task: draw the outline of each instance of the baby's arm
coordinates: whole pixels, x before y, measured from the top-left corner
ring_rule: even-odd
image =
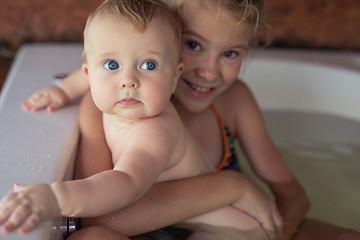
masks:
[[[54,183],[50,185],[44,184],[35,184],[27,186],[23,186],[15,185],[14,192],[4,197],[0,204],[0,222],[3,233],[8,233],[18,228],[21,233],[26,233],[32,230],[41,222],[61,215],[68,216],[93,216],[111,212],[111,210],[117,209],[117,202],[121,202],[120,198],[115,198],[122,195],[117,190],[117,181],[120,180],[130,183],[127,190],[131,193],[131,182],[129,177],[124,174],[120,174],[116,171],[108,170],[107,172],[103,172],[84,180]],[[124,197],[126,204],[132,201]],[[89,201],[89,199],[96,199],[96,201]]]
[[[131,128],[131,132],[126,139],[126,141],[121,139],[124,130],[120,130],[111,137],[112,157],[116,163],[113,170],[106,170],[84,179],[65,182],[58,182],[51,185],[60,207],[62,215],[67,216],[85,217],[100,216],[125,207],[133,203],[146,193],[158,178],[167,165],[174,148],[170,144],[175,145],[177,139],[172,137],[167,133],[163,123],[160,117],[145,119],[140,123]],[[97,201],[87,201],[96,197]]]
[[[86,77],[82,70],[78,69],[65,78],[56,86],[50,86],[36,92],[29,97],[26,101],[22,102],[22,105],[25,110],[32,111],[36,111],[40,109],[45,108],[50,112],[54,111],[60,108],[66,104],[70,101],[75,99],[83,95],[89,89],[89,85]]]
[[[7,233],[19,228],[21,233],[26,233],[32,230],[41,222],[61,215],[65,216],[86,217],[100,216],[122,208],[133,203],[146,192],[151,185],[151,179],[142,176],[138,176],[115,170],[107,170],[92,176],[86,179],[63,182],[55,182],[50,185],[44,184],[35,184],[24,187],[15,186],[15,191],[4,197],[0,204],[0,222],[3,232]]]

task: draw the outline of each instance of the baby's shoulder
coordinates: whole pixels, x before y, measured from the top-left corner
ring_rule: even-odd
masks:
[[[150,134],[162,138],[168,139],[170,138],[177,139],[181,133],[184,128],[181,119],[173,105],[169,103],[169,106],[162,112],[158,115],[150,118],[144,119],[138,122],[135,130],[139,134],[149,133]]]
[[[147,124],[151,126],[152,125],[155,127],[163,129],[168,131],[175,132],[181,129],[183,124],[182,123],[181,119],[177,111],[171,102],[169,102],[169,103],[165,109],[158,115],[152,118],[148,119]]]

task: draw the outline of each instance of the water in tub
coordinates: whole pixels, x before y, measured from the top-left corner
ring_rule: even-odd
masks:
[[[360,230],[360,188],[360,122],[336,116],[324,114],[305,112],[281,111],[272,110],[263,112],[271,136],[287,162],[289,166],[298,179],[305,188],[312,203],[312,207],[308,215],[310,217],[321,219],[327,222],[354,229]],[[254,177],[246,162],[242,161],[246,172]]]
[[[240,77],[246,81],[252,90],[262,110],[271,136],[293,172],[306,190],[312,204],[308,217],[316,218],[340,226],[360,230],[360,109],[359,105],[360,99],[359,91],[360,87],[360,55],[355,52],[340,52],[292,50],[275,50],[257,52],[244,67]],[[247,162],[243,156],[241,163],[243,170],[254,177]]]

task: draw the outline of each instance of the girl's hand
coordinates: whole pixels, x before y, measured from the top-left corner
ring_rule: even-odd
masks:
[[[67,95],[60,87],[56,86],[50,86],[36,92],[29,97],[26,101],[22,102],[22,106],[25,110],[30,111],[36,111],[45,108],[50,112],[54,111],[60,108],[66,104],[69,100],[69,98]]]
[[[60,209],[56,198],[50,186],[46,184],[35,184],[27,186],[22,186],[18,184],[15,184],[13,193],[11,193],[4,197],[0,203],[0,225],[2,225],[2,232],[6,234],[11,232],[18,228],[20,233],[24,234],[29,232],[34,229],[37,225],[43,221],[48,220],[60,215]]]
[[[265,231],[269,239],[280,239],[282,234],[283,226],[283,220],[277,208],[275,201],[272,199],[261,189],[254,183],[242,174],[237,174],[242,176],[242,178],[248,179],[247,183],[246,185],[242,184],[242,188],[237,189],[242,193],[236,202],[232,206],[246,213],[256,219],[261,225]]]
[[[306,215],[310,208],[310,203],[305,191],[296,179],[292,177],[291,181],[286,182],[282,183],[271,183],[270,186],[272,191],[276,197],[276,201],[278,208],[282,215],[284,220],[284,225],[283,234],[281,240],[287,240],[291,239],[297,232],[297,230],[304,219]]]

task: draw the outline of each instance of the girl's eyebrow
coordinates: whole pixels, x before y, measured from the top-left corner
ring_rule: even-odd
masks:
[[[245,45],[240,44],[238,45],[232,46],[229,48],[240,48],[246,50],[249,48]]]
[[[195,32],[188,30],[186,31],[184,31],[183,34],[187,34],[192,35],[196,37],[202,39],[200,40],[204,41],[208,43],[209,41],[207,39],[200,35]]]
[[[184,30],[183,35],[188,34],[196,37],[207,43],[209,43],[209,41],[205,38],[195,32],[188,30],[186,31],[185,32]],[[241,48],[247,50],[248,48],[249,47],[245,45],[247,44],[237,44],[239,45],[235,45],[228,48]]]

